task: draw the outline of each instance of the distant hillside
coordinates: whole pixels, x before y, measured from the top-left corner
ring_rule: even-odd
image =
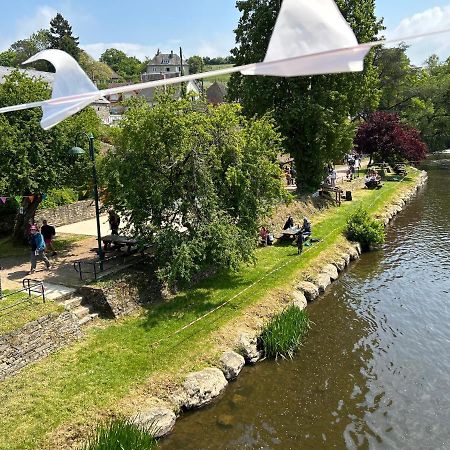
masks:
[[[207,89],[210,85],[216,81],[221,82],[227,85],[230,78],[230,74],[226,74],[228,75],[215,76],[210,78],[205,79],[204,84],[205,89]],[[205,72],[217,70],[226,68],[233,67],[233,64],[222,64],[220,65],[206,65],[204,66],[204,70]]]

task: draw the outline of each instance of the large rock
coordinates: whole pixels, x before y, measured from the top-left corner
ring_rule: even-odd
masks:
[[[358,252],[354,247],[350,247],[348,250],[348,254],[350,255],[350,260],[353,261],[359,258],[359,256]]]
[[[261,354],[257,347],[257,336],[252,336],[247,333],[242,333],[239,337],[237,345],[240,352],[245,359],[245,361],[252,364],[256,362],[261,358]]]
[[[348,266],[350,262],[350,256],[347,252],[343,252],[340,256],[341,256],[342,260],[343,258],[346,264],[346,266]]]
[[[206,405],[219,395],[224,390],[228,383],[224,375],[220,369],[214,368],[208,368],[201,371],[192,373],[187,376],[185,382],[182,384],[187,396],[185,407],[188,409],[200,407]]]
[[[339,276],[338,271],[335,265],[331,264],[328,264],[323,267],[322,271],[330,276],[331,281],[336,281]]]
[[[297,307],[301,310],[305,309],[307,306],[307,300],[303,292],[297,290],[292,293],[293,300],[292,301],[292,305],[293,305]]]
[[[167,435],[172,431],[176,421],[176,416],[174,412],[169,409],[160,407],[158,408],[154,408],[148,411],[137,414],[131,421],[137,425],[143,428],[153,436],[157,438]]]
[[[310,282],[306,281],[302,281],[297,285],[297,289],[302,292],[305,296],[308,302],[310,302],[314,301],[314,299],[318,297],[319,293],[319,291],[318,287],[314,284]]]
[[[331,279],[329,274],[325,273],[321,273],[316,277],[315,282],[316,286],[317,284],[318,289],[321,294],[325,292],[326,288],[331,284]]]
[[[245,360],[243,356],[233,351],[225,352],[220,359],[220,363],[222,371],[226,379],[229,380],[236,378],[239,374],[245,364]]]
[[[342,272],[345,268],[346,266],[346,262],[343,258],[337,257],[336,256],[335,262],[334,260],[333,264],[336,268],[338,272]]]
[[[360,256],[362,253],[362,248],[360,243],[359,242],[355,242],[354,241],[353,246],[357,251]]]

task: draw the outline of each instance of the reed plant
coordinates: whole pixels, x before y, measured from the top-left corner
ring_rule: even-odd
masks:
[[[260,342],[267,357],[277,359],[278,357],[287,358],[292,358],[302,343],[302,341],[308,330],[310,325],[309,318],[307,312],[298,308],[297,306],[292,305],[278,315],[274,316],[264,328],[260,336]]]
[[[141,427],[125,419],[114,419],[105,424],[101,424],[88,438],[87,443],[82,448],[82,450],[123,450],[127,449],[140,450],[152,450],[157,448],[157,440]]]

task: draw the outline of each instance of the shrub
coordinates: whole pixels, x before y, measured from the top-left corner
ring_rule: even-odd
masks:
[[[362,250],[367,251],[373,246],[379,245],[383,243],[385,238],[385,231],[382,223],[372,218],[364,208],[360,207],[348,220],[345,232],[347,239],[361,243]]]
[[[280,356],[284,358],[292,358],[294,354],[300,346],[303,338],[306,334],[309,328],[309,318],[307,313],[295,306],[291,306],[273,318],[264,328],[260,336],[260,341],[266,356],[277,359]]]
[[[58,189],[53,189],[49,191],[45,200],[41,202],[39,207],[43,209],[53,208],[64,205],[73,203],[78,200],[78,194],[73,189],[67,188],[62,188]]]
[[[142,450],[154,450],[157,446],[157,440],[142,428],[124,419],[115,419],[106,424],[99,426],[88,439],[87,444],[81,450],[121,450],[125,449]]]

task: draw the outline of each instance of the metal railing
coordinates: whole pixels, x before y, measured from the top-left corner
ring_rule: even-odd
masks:
[[[73,264],[74,269],[79,275],[80,280],[82,281],[83,279],[83,274],[92,274],[94,275],[94,279],[97,280],[97,275],[101,272],[103,271],[102,267],[105,261],[101,262],[102,261],[75,261]],[[85,269],[84,266],[88,266],[88,269]]]
[[[38,294],[43,297],[41,298],[45,304],[45,288],[43,282],[26,278],[27,279],[23,279],[23,289],[18,290],[4,294],[0,294],[0,305],[2,300],[6,299],[15,295],[24,292],[28,293],[28,297],[21,299],[14,303],[10,305],[0,308],[0,312],[10,309],[16,306],[25,302],[29,302],[32,298],[32,294]]]

